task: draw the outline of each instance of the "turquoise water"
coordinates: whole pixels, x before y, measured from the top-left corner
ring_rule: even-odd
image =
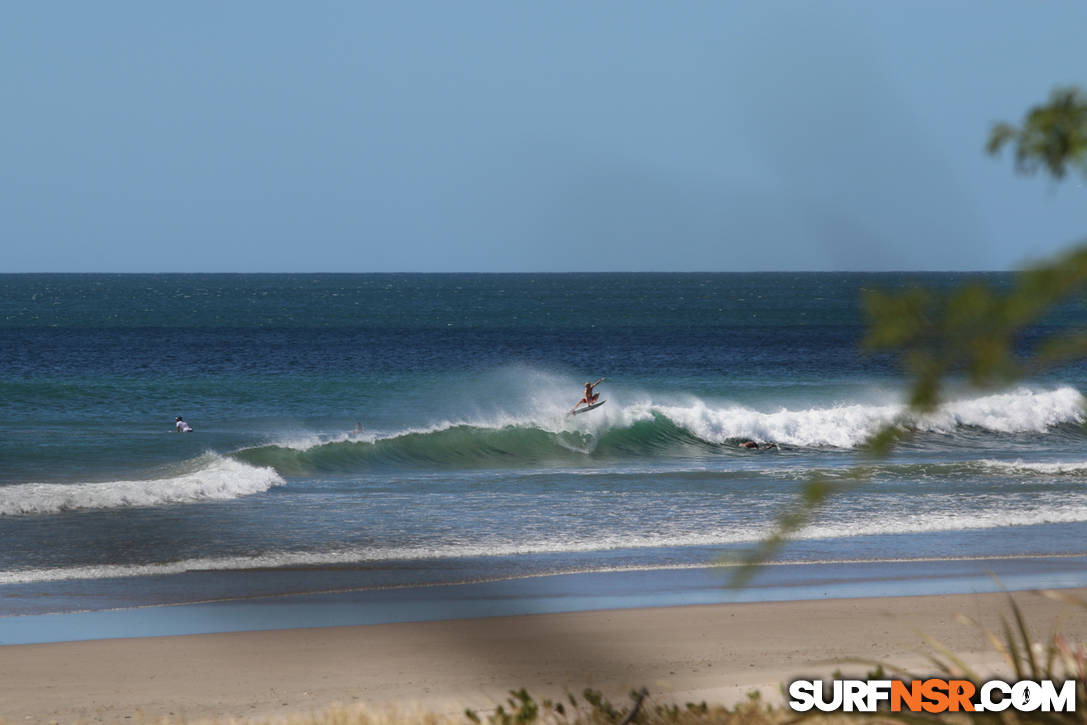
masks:
[[[0,615],[33,615],[246,599],[277,607],[293,594],[345,597],[397,587],[430,592],[433,615],[467,616],[442,606],[451,587],[501,583],[520,601],[514,582],[578,578],[582,598],[614,601],[603,572],[628,573],[677,604],[706,595],[687,573],[754,544],[812,471],[835,477],[860,462],[857,446],[899,410],[904,383],[893,359],[860,353],[862,290],[961,283],[964,274],[611,274],[607,275],[0,275]],[[958,390],[941,412],[912,421],[919,434],[887,461],[871,467],[868,484],[836,499],[781,555],[782,568],[755,581],[749,597],[952,590],[997,571],[1017,587],[1084,585],[1087,521],[1082,394],[1087,368],[1079,364],[1003,391]],[[585,382],[603,376],[604,407],[568,418]],[[1087,312],[1070,306],[1045,321],[1048,330],[1084,328]],[[778,449],[751,452],[737,445],[746,439],[778,443]],[[176,415],[183,415],[196,432],[175,434]],[[992,285],[1008,285],[1007,275],[985,275]],[[226,616],[223,628],[243,626]]]

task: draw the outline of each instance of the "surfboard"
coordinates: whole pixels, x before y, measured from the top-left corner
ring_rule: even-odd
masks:
[[[582,413],[587,412],[596,408],[604,404],[607,400],[603,400],[584,407],[573,410],[570,414],[575,415]]]

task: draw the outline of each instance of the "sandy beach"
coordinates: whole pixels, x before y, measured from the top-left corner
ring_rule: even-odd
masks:
[[[631,688],[646,685],[655,697],[680,701],[733,702],[755,688],[774,701],[779,684],[803,675],[828,674],[836,668],[863,673],[864,667],[830,664],[843,658],[869,658],[910,666],[922,666],[923,632],[943,642],[971,662],[998,670],[1000,661],[974,627],[961,621],[962,614],[994,627],[1008,610],[1007,594],[978,594],[736,604],[619,610],[399,624],[0,646],[0,716],[11,722],[136,722],[158,718],[250,717],[311,711],[336,703],[418,703],[447,712],[499,702],[510,688],[527,687],[536,696],[553,696],[591,686],[622,698]],[[1087,639],[1087,616],[1064,603],[1030,592],[1014,593],[1038,640],[1046,640],[1050,627],[1064,613],[1063,632],[1077,640]],[[1067,594],[1084,598],[1087,590],[1065,590]]]

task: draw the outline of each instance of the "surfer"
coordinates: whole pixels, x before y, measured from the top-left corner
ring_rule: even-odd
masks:
[[[593,393],[593,389],[598,385],[603,382],[606,378],[603,377],[594,383],[586,382],[584,397],[580,400],[578,402],[570,412],[572,413],[577,410],[578,406],[583,404],[590,405],[599,398],[599,393]]]
[[[775,449],[779,447],[775,442],[771,442],[761,445],[753,440],[747,440],[739,444],[740,447],[747,449],[764,450]]]
[[[184,433],[193,432],[193,430],[189,424],[183,420],[182,416],[176,416],[176,432],[180,433]]]

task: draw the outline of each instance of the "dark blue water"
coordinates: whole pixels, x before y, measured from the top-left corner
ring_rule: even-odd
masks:
[[[27,614],[282,594],[496,580],[584,571],[657,571],[702,565],[755,544],[811,473],[840,478],[859,462],[858,445],[899,412],[905,383],[893,358],[862,353],[862,292],[923,284],[947,289],[969,277],[949,274],[606,274],[602,275],[0,275],[0,613]],[[954,390],[954,399],[932,416],[913,420],[918,436],[869,472],[868,484],[836,498],[781,556],[799,573],[816,562],[969,561],[1015,561],[1018,586],[1042,582],[1044,557],[1087,553],[1087,440],[1081,427],[1087,368],[1078,364],[1003,391]],[[604,407],[584,415],[567,416],[586,382],[603,376]],[[1045,331],[1084,328],[1087,312],[1072,305],[1047,318]],[[738,447],[747,438],[780,447],[758,452]],[[1009,275],[980,275],[976,279],[1007,288]],[[1070,584],[1084,578],[1081,559],[1072,558]],[[176,415],[183,415],[196,432],[174,433]]]

